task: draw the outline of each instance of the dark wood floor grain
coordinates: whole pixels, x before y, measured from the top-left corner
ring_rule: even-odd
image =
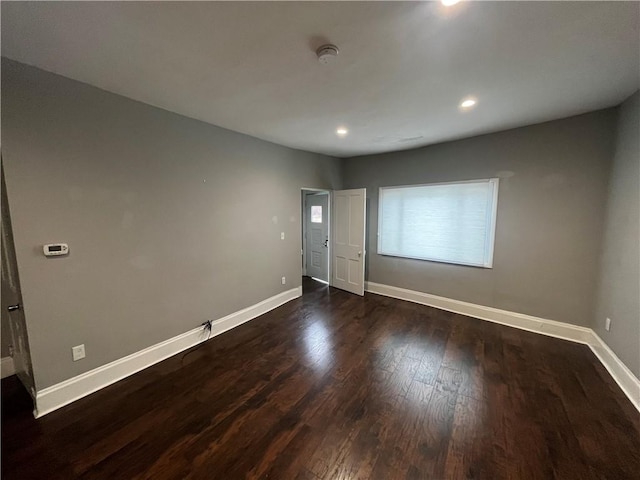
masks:
[[[4,479],[301,479],[581,479],[638,479],[640,474],[640,420],[637,412],[587,347],[422,306],[370,294],[361,298],[305,280],[305,296],[214,339],[186,356],[176,356],[38,420],[32,419],[29,398],[13,377],[2,381],[2,471]]]

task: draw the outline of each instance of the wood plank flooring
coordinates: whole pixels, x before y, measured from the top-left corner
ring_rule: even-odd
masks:
[[[587,347],[369,293],[363,299],[304,279],[304,296],[210,341],[186,355],[178,355],[40,419],[32,419],[29,398],[13,377],[2,381],[2,479],[307,479],[491,479],[640,479],[640,420],[637,412]]]

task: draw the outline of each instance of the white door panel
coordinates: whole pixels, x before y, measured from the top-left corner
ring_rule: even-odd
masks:
[[[331,284],[335,287],[360,295],[364,295],[365,224],[366,189],[333,191],[333,220],[332,278]]]
[[[15,254],[15,250],[11,226],[9,209],[4,176],[4,171],[2,171],[1,220],[2,229],[1,248],[1,280],[0,311],[1,321],[9,325],[14,366],[17,376],[31,394],[35,399],[35,386],[25,317],[23,311],[22,298]]]

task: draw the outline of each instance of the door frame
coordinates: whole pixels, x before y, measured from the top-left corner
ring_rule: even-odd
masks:
[[[3,287],[6,285],[15,295],[15,299],[10,300],[9,304],[15,302],[19,307],[17,311],[13,313],[7,312],[6,319],[9,323],[13,353],[12,357],[14,362],[15,374],[31,396],[35,406],[36,397],[35,382],[29,337],[29,330],[26,319],[20,282],[20,274],[17,263],[13,233],[13,229],[6,185],[6,178],[2,156],[0,154],[0,181],[2,188],[2,208],[3,212],[2,219],[3,228],[2,235],[2,262],[8,277],[2,279]],[[3,301],[2,308],[7,308],[7,304]],[[20,316],[18,321],[16,316]]]
[[[306,197],[307,193],[318,194],[327,194],[327,220],[328,236],[329,240],[327,248],[328,249],[327,260],[328,264],[327,269],[328,280],[327,284],[331,285],[332,276],[331,261],[331,257],[332,247],[331,243],[332,225],[332,189],[327,189],[302,187],[300,196],[301,206],[301,277],[307,276],[306,267],[306,254],[307,256],[306,239],[307,232],[306,230],[307,220]]]

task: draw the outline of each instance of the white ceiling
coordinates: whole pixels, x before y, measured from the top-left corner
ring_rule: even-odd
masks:
[[[2,2],[2,55],[74,79],[181,114],[287,146],[343,157],[403,149],[554,119],[618,104],[640,87],[639,2],[463,2],[447,9],[438,2],[118,2]],[[341,51],[335,62],[328,66],[318,63],[314,50],[326,41],[337,44]],[[478,98],[477,109],[460,113],[457,103],[468,94]],[[344,138],[336,137],[335,128],[345,125],[351,132]]]

